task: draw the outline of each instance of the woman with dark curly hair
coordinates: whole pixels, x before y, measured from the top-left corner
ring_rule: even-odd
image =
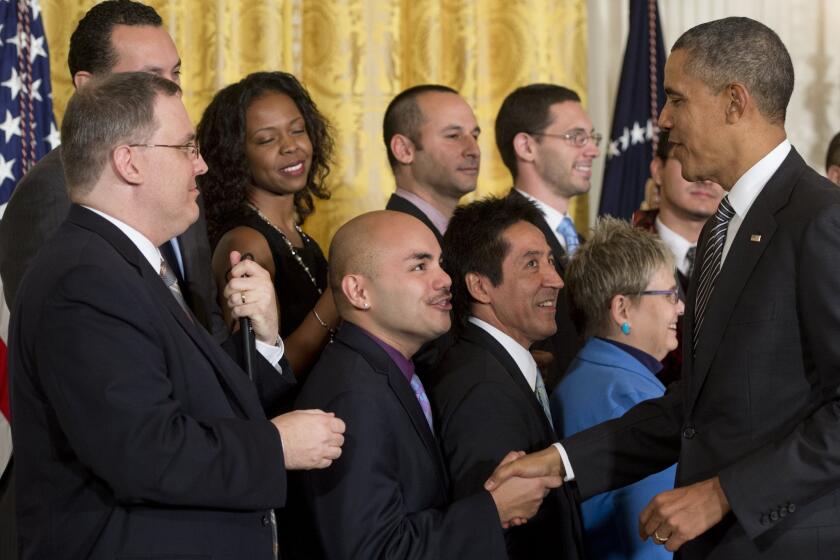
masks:
[[[282,72],[261,72],[252,74],[218,92],[205,111],[197,128],[197,141],[210,170],[197,181],[204,198],[211,246],[215,246],[212,265],[219,285],[223,285],[230,266],[228,256],[232,250],[248,253],[272,275],[281,315],[280,336],[285,340],[286,356],[297,375],[305,373],[314,363],[339,321],[331,293],[327,286],[327,262],[317,243],[303,232],[301,225],[314,210],[313,197],[328,199],[330,194],[324,183],[329,172],[333,147],[329,125],[299,81],[290,74]]]

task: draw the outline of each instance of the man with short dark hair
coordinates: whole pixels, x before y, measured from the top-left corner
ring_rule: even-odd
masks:
[[[598,146],[601,136],[595,132],[576,92],[559,85],[537,83],[516,89],[504,100],[497,116],[495,126],[497,147],[513,179],[513,186],[509,196],[526,198],[535,203],[543,214],[540,226],[553,252],[557,271],[562,277],[566,262],[582,239],[575,227],[568,210],[571,198],[589,192],[592,162],[599,154]],[[546,377],[548,388],[552,388],[564,373],[584,342],[570,316],[565,294],[561,291],[556,315],[557,331],[552,338],[539,345],[539,349],[551,352],[554,357]]]
[[[146,71],[179,83],[181,62],[175,46],[160,17],[152,7],[129,0],[107,0],[91,8],[80,21],[71,37],[68,58],[69,70],[75,87],[80,88],[93,77],[128,71]],[[60,147],[48,154],[31,169],[18,185],[9,202],[0,225],[0,267],[7,304],[11,310],[25,272],[45,241],[50,238],[66,216],[70,205],[65,186]],[[216,302],[216,288],[210,267],[210,251],[202,212],[198,221],[176,238],[163,244],[161,248],[178,280],[186,301],[199,322],[214,334],[220,343],[229,335]]]
[[[461,197],[475,190],[480,166],[480,152],[478,141],[480,130],[472,110],[463,98],[453,89],[442,85],[426,84],[407,89],[393,99],[386,110],[383,125],[383,134],[389,161],[395,178],[397,189],[388,202],[386,209],[408,213],[418,218],[434,232],[440,244],[448,222]]]
[[[415,373],[412,358],[421,345],[450,329],[450,279],[440,266],[441,251],[432,232],[420,221],[404,213],[381,211],[362,215],[345,224],[334,236],[330,249],[330,283],[343,323],[334,341],[324,351],[301,392],[297,405],[333,411],[347,421],[348,430],[343,455],[330,469],[302,473],[301,484],[314,528],[320,537],[303,557],[310,559],[431,559],[476,560],[507,559],[501,527],[514,517],[532,517],[548,488],[560,479],[523,487],[521,479],[490,494],[478,486],[471,492],[458,491],[453,498],[435,432],[435,423],[424,386]]]
[[[840,186],[840,133],[837,133],[832,139],[827,150],[826,159],[826,177],[835,184]]]
[[[687,302],[683,378],[665,396],[638,404],[623,416],[564,440],[558,449],[550,448],[501,467],[488,484],[489,488],[507,475],[559,473],[576,482],[582,498],[629,484],[678,460],[676,489],[658,494],[640,514],[639,533],[688,559],[815,558],[840,549],[840,353],[835,334],[840,330],[840,191],[806,164],[785,137],[785,113],[794,85],[793,63],[777,33],[755,20],[733,17],[701,24],[687,31],[676,41],[665,67],[666,102],[658,123],[667,131],[687,181],[713,180],[729,192],[701,233],[697,251],[703,258],[695,269]]]
[[[431,394],[442,448],[456,499],[480,491],[486,478],[511,449],[534,452],[556,441],[545,386],[530,350],[533,344],[552,335],[556,329],[555,316],[557,298],[563,283],[554,266],[553,255],[539,226],[543,218],[535,205],[522,197],[487,198],[456,209],[445,237],[444,267],[452,278],[455,342],[444,355],[436,371]],[[536,516],[523,526],[509,529],[505,537],[510,559],[573,558],[580,557],[580,521],[568,487],[551,492]]]
[[[267,420],[262,408],[282,396],[295,382],[278,366],[284,352],[277,325],[274,293],[265,270],[232,252],[230,281],[223,291],[234,318],[249,317],[261,358],[255,358],[253,383],[233,360],[242,352],[228,344],[224,351],[195,320],[159,247],[198,219],[196,176],[207,171],[176,83],[148,73],[119,73],[80,88],[69,102],[62,124],[63,160],[72,204],[67,219],[40,251],[12,312],[9,339],[20,554],[22,558],[114,558],[210,556],[221,558],[276,558],[277,548],[273,509],[285,505],[287,469],[325,468],[341,454],[343,422],[320,411],[298,411]]]

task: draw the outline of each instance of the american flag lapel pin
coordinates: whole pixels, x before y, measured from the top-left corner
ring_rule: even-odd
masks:
[[[760,243],[761,239],[761,234],[752,234],[750,237],[750,241],[754,243]]]

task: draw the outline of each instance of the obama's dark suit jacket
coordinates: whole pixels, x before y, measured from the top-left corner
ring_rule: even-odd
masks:
[[[694,300],[701,266],[696,267],[684,320],[686,346],[682,381],[673,384],[664,397],[641,403],[622,416],[564,441],[583,498],[636,481],[678,460],[677,486],[683,486],[718,476],[733,511],[708,532],[685,544],[678,554],[683,559],[833,558],[840,549],[840,268],[840,190],[810,168],[793,149],[750,207],[730,247],[707,307],[695,354],[691,350],[695,324]],[[705,253],[711,219],[699,238],[698,255]]]

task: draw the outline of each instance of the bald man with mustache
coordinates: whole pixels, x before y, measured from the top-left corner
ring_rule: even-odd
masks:
[[[342,458],[326,471],[301,473],[304,499],[320,543],[306,558],[482,559],[507,559],[502,529],[512,518],[529,518],[535,513],[547,491],[561,482],[555,477],[536,480],[533,485],[517,478],[491,492],[482,490],[451,503],[445,467],[435,436],[433,420],[425,389],[415,373],[411,358],[421,345],[450,329],[450,279],[440,266],[441,249],[433,233],[420,220],[403,213],[380,210],[351,220],[337,232],[330,249],[330,282],[343,323],[334,342],[326,348],[297,401],[298,408],[317,406],[345,418],[347,432]]]

